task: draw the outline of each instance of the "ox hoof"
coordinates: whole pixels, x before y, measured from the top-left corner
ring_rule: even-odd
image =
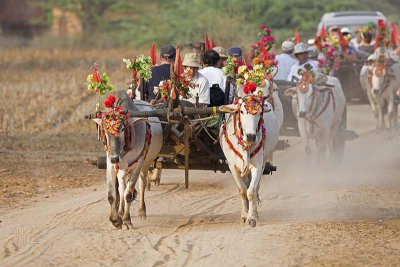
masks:
[[[141,220],[147,220],[147,215],[145,214],[140,214],[139,216]]]
[[[252,219],[251,219],[248,221],[251,228],[254,228],[256,225],[256,220]]]
[[[124,223],[122,226],[123,230],[128,230],[133,229],[133,227],[132,223]]]
[[[123,228],[122,227],[122,220],[119,216],[118,219],[114,220],[110,219],[111,223],[112,221],[113,226],[119,229]]]

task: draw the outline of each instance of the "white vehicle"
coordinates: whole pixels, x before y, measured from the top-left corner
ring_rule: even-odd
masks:
[[[318,25],[317,34],[318,35],[323,25],[327,30],[331,26],[337,26],[341,28],[345,27],[349,28],[353,36],[354,36],[356,30],[360,27],[370,22],[375,23],[375,24],[381,19],[387,22],[387,19],[381,12],[377,11],[346,11],[344,12],[334,12],[326,13],[322,16],[321,20]]]

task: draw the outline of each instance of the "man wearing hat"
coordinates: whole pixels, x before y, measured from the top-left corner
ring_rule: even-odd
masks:
[[[216,51],[219,54],[220,58],[218,62],[216,67],[220,68],[221,69],[225,66],[227,65],[227,60],[228,56],[227,56],[224,48],[222,47],[214,47],[212,50]]]
[[[192,82],[189,88],[189,92],[190,96],[187,100],[192,103],[196,104],[196,99],[198,96],[198,103],[202,106],[210,104],[210,87],[208,82],[206,78],[198,71],[201,67],[199,54],[195,53],[187,53],[185,56],[182,64],[184,68],[186,73],[192,80]]]
[[[165,45],[167,46],[162,47],[160,53],[160,65],[152,67],[151,70],[152,74],[152,78],[148,81],[150,82],[145,83],[144,92],[147,93],[149,101],[155,99],[154,88],[154,87],[159,85],[160,81],[166,80],[170,79],[170,67],[172,62],[172,65],[175,59],[176,52],[175,47],[174,47],[170,45]]]
[[[287,77],[288,82],[289,81],[294,81],[294,82],[298,81],[301,77],[298,73],[299,69],[304,67],[304,65],[309,64],[312,66],[313,71],[317,72],[318,68],[316,64],[316,63],[308,59],[308,46],[301,42],[301,43],[296,44],[294,48],[294,55],[297,60],[297,61],[291,68]]]
[[[233,47],[229,49],[229,54],[235,61],[235,59],[239,61],[242,61],[242,51],[240,47]]]
[[[273,78],[276,80],[286,80],[289,74],[290,70],[290,69],[296,62],[296,60],[292,56],[295,45],[295,43],[291,41],[284,41],[281,46],[282,52],[281,54],[276,56],[276,60],[278,61],[278,71],[275,77]]]

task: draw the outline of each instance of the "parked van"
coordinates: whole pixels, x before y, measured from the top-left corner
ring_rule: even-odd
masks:
[[[354,35],[356,30],[361,27],[370,22],[374,23],[376,24],[381,18],[383,21],[387,21],[387,19],[381,12],[377,11],[347,11],[343,12],[334,12],[326,13],[322,16],[321,20],[318,25],[317,35],[318,35],[323,25],[326,30],[331,26],[338,26],[342,28],[346,27],[350,29],[351,33]]]

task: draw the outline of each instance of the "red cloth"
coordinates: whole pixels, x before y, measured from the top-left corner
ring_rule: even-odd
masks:
[[[180,77],[180,76],[184,71],[180,54],[180,49],[179,44],[177,44],[176,51],[176,55],[174,65],[174,71],[175,77]]]
[[[297,44],[301,42],[301,40],[298,30],[296,29],[294,33],[294,42]]]
[[[150,53],[150,56],[152,60],[152,66],[156,65],[156,60],[157,62],[156,55],[156,49],[155,44],[153,41]]]
[[[210,43],[209,39],[208,38],[207,34],[205,34],[205,41],[206,51],[211,50],[212,49]]]
[[[97,69],[97,65],[95,62],[93,69],[93,81],[97,83],[98,82],[102,81],[101,80],[99,73]]]
[[[338,32],[339,44],[341,48],[341,49],[343,52],[347,52],[348,46],[348,41],[344,38],[342,33],[341,32],[339,27]]]
[[[320,31],[319,36],[321,39],[325,39],[326,37],[325,25],[324,27],[323,23]]]

